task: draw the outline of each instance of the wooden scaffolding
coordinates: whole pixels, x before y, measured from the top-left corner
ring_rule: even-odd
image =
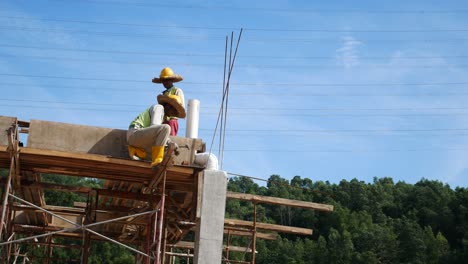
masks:
[[[45,256],[41,263],[51,263],[53,249],[60,247],[81,249],[81,259],[74,260],[68,259],[68,263],[88,263],[91,241],[110,241],[135,252],[135,263],[171,263],[176,258],[186,258],[189,264],[196,241],[184,241],[188,234],[193,231],[200,216],[199,210],[204,168],[194,162],[196,153],[205,152],[205,144],[199,139],[171,137],[179,146],[176,154],[167,156],[157,170],[151,169],[149,162],[140,162],[127,159],[125,131],[35,120],[28,122],[19,121],[14,117],[0,116],[0,168],[8,169],[8,177],[0,179],[0,183],[3,188],[0,211],[0,247],[2,263],[11,263],[20,258],[30,260],[35,257],[21,251],[19,245],[26,244],[44,248]],[[223,260],[228,263],[230,251],[244,251],[252,254],[251,261],[242,263],[255,263],[256,239],[276,239],[275,232],[283,232],[307,235],[313,234],[310,229],[259,223],[256,218],[256,204],[265,203],[290,206],[332,212],[333,206],[291,200],[234,193],[228,193],[227,198],[249,201],[254,204],[253,222],[225,218],[224,225],[228,243],[224,246]],[[103,188],[95,188],[54,184],[42,181],[42,174],[52,174],[91,178],[104,180]],[[75,202],[73,207],[47,205],[44,198],[44,190],[52,190],[79,193],[87,197],[87,202]],[[230,236],[251,236],[253,242],[247,247],[229,245]],[[57,237],[74,238],[81,242],[75,245],[55,243]],[[27,144],[23,147],[20,141],[20,133],[27,133]],[[174,252],[176,248],[186,250],[186,253]]]

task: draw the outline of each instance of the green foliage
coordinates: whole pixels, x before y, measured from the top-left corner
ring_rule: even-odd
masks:
[[[136,263],[133,255],[129,253],[129,251],[118,245],[108,242],[94,242],[91,247],[90,253],[89,264],[130,264]]]
[[[42,181],[45,182],[64,185],[71,186],[80,186],[92,188],[98,188],[102,186],[102,181],[88,178],[77,177],[61,175],[51,174],[43,174],[42,177]],[[45,197],[46,203],[50,205],[65,206],[73,206],[73,202],[85,202],[87,198],[81,194],[77,193],[60,191],[52,190],[45,190]]]
[[[314,236],[308,237],[280,233],[280,238],[275,241],[257,240],[256,264],[279,263],[425,263],[465,263],[468,258],[468,189],[459,187],[454,189],[440,182],[423,179],[414,185],[403,182],[395,182],[390,178],[375,178],[373,183],[367,183],[354,179],[350,181],[344,180],[337,184],[306,179],[296,176],[289,181],[277,175],[272,175],[266,187],[259,187],[251,179],[235,178],[230,179],[228,189],[232,191],[335,205],[335,212],[327,213],[282,206],[262,204],[257,206],[259,221],[314,229]],[[226,217],[247,220],[253,220],[253,208],[251,203],[234,200],[227,200]],[[244,238],[230,240],[243,246],[249,246],[249,241]],[[236,260],[250,260],[249,254],[236,255]]]

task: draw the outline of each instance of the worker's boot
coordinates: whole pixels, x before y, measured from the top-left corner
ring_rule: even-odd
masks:
[[[132,160],[145,160],[146,156],[146,151],[142,148],[134,147],[129,145],[128,148],[129,155]]]
[[[160,164],[163,160],[164,156],[164,146],[153,146],[152,149],[152,160],[151,167],[155,167]]]

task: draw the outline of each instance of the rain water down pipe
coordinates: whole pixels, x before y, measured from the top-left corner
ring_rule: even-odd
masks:
[[[198,138],[199,119],[200,105],[200,101],[195,99],[190,99],[188,102],[188,106],[186,126],[186,137],[189,138]]]
[[[186,131],[186,138],[198,138],[199,119],[200,105],[200,101],[195,99],[190,99],[188,102],[187,112]],[[214,154],[210,153],[196,153],[194,162],[202,166],[205,166],[205,169],[210,170],[218,170],[218,159]]]

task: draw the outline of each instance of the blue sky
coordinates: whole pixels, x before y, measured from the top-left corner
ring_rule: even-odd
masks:
[[[225,40],[232,32],[237,39],[240,29],[244,28],[231,80],[223,168],[228,172],[266,179],[273,174],[289,179],[295,176],[338,183],[342,179],[357,179],[369,182],[375,177],[390,177],[413,184],[422,178],[439,180],[452,186],[468,187],[468,126],[467,85],[468,2],[462,1],[174,1],[161,3],[147,0],[90,0],[84,1],[60,0],[0,1],[0,115],[15,116],[24,121],[35,119],[125,129],[134,116],[153,103],[162,86],[151,83],[163,67],[169,66],[185,78],[178,86],[184,90],[186,100],[199,99],[201,107],[199,136],[210,146],[221,101]],[[185,135],[185,121],[181,120],[179,135]],[[219,156],[216,136],[213,152]]]

